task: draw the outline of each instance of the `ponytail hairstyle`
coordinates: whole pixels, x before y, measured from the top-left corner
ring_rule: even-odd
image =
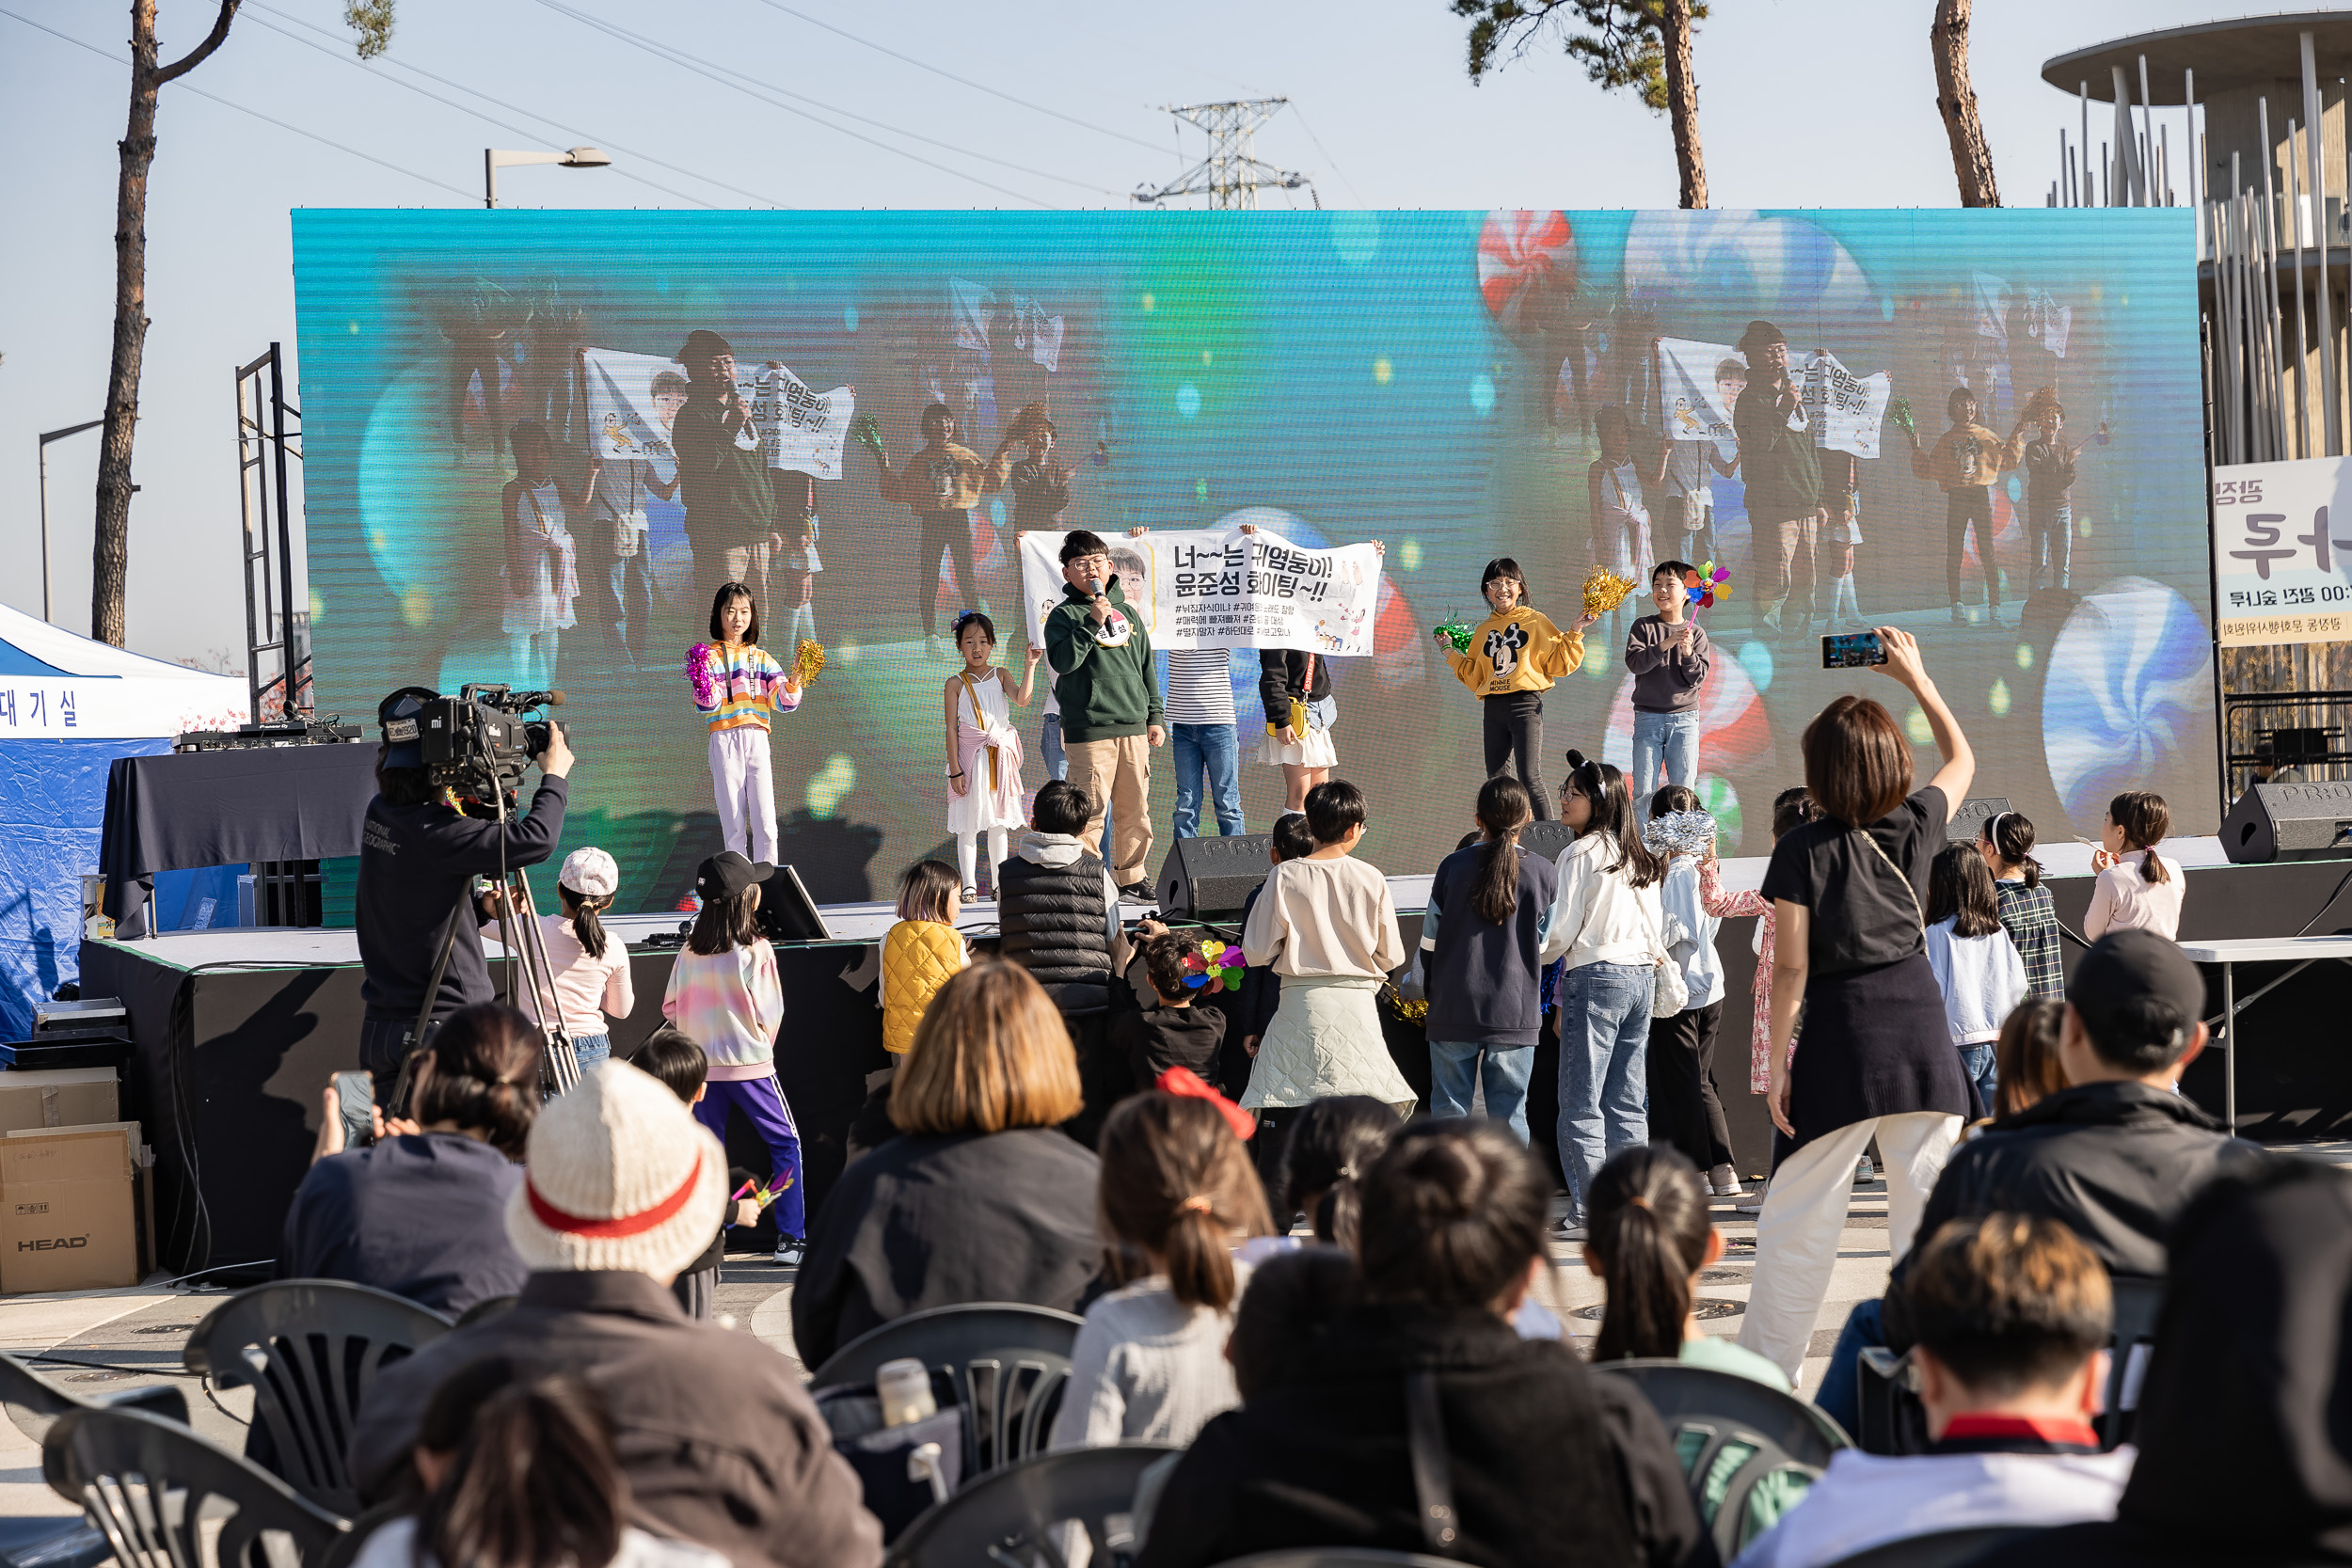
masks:
[[[754,882],[739,893],[706,899],[697,914],[686,944],[688,951],[703,956],[711,956],[752,945],[762,939],[756,913],[760,901],[760,883]]]
[[[1973,845],[1947,845],[1932,861],[1925,916],[1931,926],[1950,918],[1954,923],[1953,935],[1959,938],[1985,937],[2002,931],[1994,879],[1981,853]]]
[[[1673,1358],[1678,1355],[1692,1307],[1692,1279],[1706,1263],[1712,1227],[1706,1190],[1692,1161],[1670,1146],[1637,1145],[1610,1159],[1595,1180],[1590,1199],[1586,1249],[1605,1281],[1607,1305],[1591,1357],[1596,1362],[1632,1358]]]
[[[1986,819],[1981,832],[1981,842],[2001,864],[2018,866],[2024,870],[2026,885],[2030,888],[2040,885],[2041,868],[2031,853],[2037,842],[2035,826],[2021,814],[2011,811],[2002,811]]]
[[[420,1426],[419,1446],[454,1458],[418,1511],[412,1562],[419,1568],[429,1562],[501,1568],[604,1568],[619,1555],[629,1502],[628,1481],[613,1454],[613,1422],[602,1399],[586,1381],[573,1374],[535,1371],[508,1357],[495,1356],[470,1363],[445,1380],[428,1405]]]
[[[898,880],[896,911],[898,920],[947,923],[947,900],[959,891],[960,878],[956,869],[936,859],[926,859],[910,864]]]
[[[1485,836],[1471,903],[1482,919],[1498,927],[1511,918],[1517,906],[1520,856],[1517,836],[1533,816],[1532,802],[1524,786],[1512,777],[1498,776],[1487,779],[1477,796],[1476,816]]]
[[[1319,1242],[1354,1247],[1361,1212],[1361,1180],[1402,1124],[1392,1107],[1369,1096],[1354,1095],[1316,1099],[1299,1113],[1281,1156],[1279,1208],[1284,1219],[1305,1211]]]
[[[1274,1233],[1263,1189],[1245,1148],[1218,1107],[1207,1101],[1153,1091],[1131,1097],[1117,1107],[1104,1125],[1099,1144],[1098,1217],[1111,1252],[1112,1272],[1123,1284],[1163,1267],[1177,1303],[1224,1312],[1231,1310],[1239,1290],[1230,1250],[1235,1235],[1259,1236]]]
[[[1613,766],[1585,758],[1581,752],[1572,749],[1565,754],[1572,768],[1563,792],[1583,795],[1592,804],[1591,818],[1580,837],[1599,833],[1615,847],[1616,859],[1602,869],[1610,873],[1624,872],[1629,886],[1638,889],[1662,880],[1667,863],[1645,845],[1623,773]]]
[[[1996,1090],[1993,1114],[1996,1118],[2010,1116],[2069,1086],[2059,1055],[2059,1042],[2065,1008],[2061,1001],[2031,997],[2016,1006],[2005,1021],[1995,1045]]]
[[[1808,790],[1801,785],[1781,791],[1774,799],[1772,820],[1772,834],[1775,843],[1797,827],[1814,819],[1819,814]]]
[[[1702,811],[1704,807],[1695,791],[1686,785],[1668,784],[1655,791],[1648,804],[1648,816],[1653,820],[1674,814]]]
[[[471,1005],[449,1016],[425,1048],[431,1064],[414,1094],[414,1116],[421,1126],[449,1123],[477,1133],[512,1162],[524,1161],[528,1136],[540,1102],[539,1084],[545,1036],[539,1026],[518,1010],[500,1002]]]
[[[2154,848],[2169,832],[2170,823],[2169,806],[2161,796],[2150,791],[2128,791],[2112,798],[2107,817],[2123,832],[2125,850],[2137,849],[2147,851],[2139,868],[2144,880],[2153,884],[2169,880],[2169,874]]]
[[[570,918],[574,934],[585,953],[591,958],[601,958],[606,954],[607,939],[599,919],[599,913],[613,903],[613,895],[589,895],[559,882],[559,899],[565,912]]]

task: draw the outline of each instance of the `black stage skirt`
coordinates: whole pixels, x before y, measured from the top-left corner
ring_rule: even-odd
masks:
[[[1889,965],[1809,975],[1802,1028],[1791,1069],[1790,1119],[1796,1130],[1795,1147],[1843,1127],[1876,1117],[1911,1112],[1965,1116],[1971,1100],[1931,963],[1922,952]]]

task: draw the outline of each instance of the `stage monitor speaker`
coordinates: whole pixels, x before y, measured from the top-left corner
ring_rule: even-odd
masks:
[[[823,942],[834,940],[829,926],[793,864],[778,864],[761,886],[761,900],[755,916],[763,935],[777,943]]]
[[[2296,784],[2254,784],[2238,799],[2222,824],[2219,836],[2226,857],[2236,864],[2352,857],[2352,781],[2321,781]]]
[[[2012,810],[2009,798],[1995,797],[1963,799],[1950,820],[1947,832],[1948,842],[1955,844],[1974,844],[1981,837],[1983,826],[1992,816]]]
[[[1199,918],[1207,915],[1238,913],[1250,892],[1263,881],[1270,869],[1268,832],[1217,837],[1177,839],[1163,863],[1157,884],[1159,908],[1166,918]]]

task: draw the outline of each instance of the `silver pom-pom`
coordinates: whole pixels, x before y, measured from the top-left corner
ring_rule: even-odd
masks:
[[[1703,856],[1710,851],[1717,830],[1717,820],[1707,811],[1674,812],[1652,819],[1645,827],[1645,842],[1654,852],[1669,855],[1685,853]]]

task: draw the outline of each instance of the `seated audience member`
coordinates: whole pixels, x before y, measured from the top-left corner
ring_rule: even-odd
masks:
[[[453,1318],[483,1300],[519,1292],[530,1271],[509,1240],[504,1212],[525,1176],[519,1164],[540,1101],[541,1031],[518,1011],[496,1002],[464,1007],[443,1023],[420,1061],[410,1095],[416,1120],[389,1122],[385,1135],[370,1147],[327,1155],[313,1164],[296,1191],[284,1223],[275,1277],[332,1279],[381,1289]]]
[[[2013,1116],[2069,1086],[2058,1054],[2066,1011],[2062,1002],[2034,997],[2020,1005],[2010,1014],[1995,1043],[1996,1091],[1992,1115],[1996,1118]]]
[[[369,1534],[354,1560],[354,1568],[722,1568],[728,1560],[707,1548],[658,1537],[629,1524],[629,1488],[613,1452],[614,1424],[602,1398],[577,1375],[537,1373],[509,1356],[493,1356],[459,1369],[441,1385],[425,1410],[411,1456],[422,1497],[416,1513],[393,1519]]]
[[[1284,1547],[1349,1546],[1445,1554],[1482,1564],[1714,1562],[1667,1434],[1648,1403],[1629,1383],[1595,1376],[1558,1341],[1520,1339],[1507,1322],[1549,1261],[1545,1235],[1550,1185],[1532,1155],[1499,1125],[1452,1119],[1404,1128],[1364,1179],[1359,1298],[1324,1287],[1325,1255],[1315,1250],[1269,1260],[1255,1275],[1234,1333],[1236,1374],[1281,1369],[1271,1386],[1249,1375],[1243,1406],[1211,1420],[1174,1470],[1162,1496],[1137,1568],[1183,1568]],[[1451,1536],[1419,1501],[1407,1408],[1426,1412],[1422,1455],[1452,1494]],[[1250,1321],[1263,1283],[1288,1341]],[[1294,1269],[1318,1288],[1300,1292]]]
[[[1106,1120],[1100,1144],[1099,1215],[1116,1288],[1089,1306],[1072,1354],[1072,1370],[1051,1437],[1055,1449],[1137,1442],[1187,1446],[1206,1421],[1240,1401],[1224,1350],[1248,1271],[1230,1255],[1234,1243],[1271,1230],[1262,1189],[1242,1143],[1218,1106],[1206,1100],[1149,1091],[1124,1101]]]
[[[2020,1539],[1976,1560],[1993,1568],[2273,1568],[2352,1560],[2352,1444],[2342,1413],[2352,1406],[2352,1353],[2345,1341],[2347,1281],[2352,1279],[2352,1177],[2317,1160],[2280,1154],[2240,1166],[2201,1192],[2174,1229],[2162,1328],[2148,1368],[2133,1432],[2138,1453],[2112,1521],[2073,1526]]]
[[[1788,1392],[1790,1383],[1775,1363],[1727,1339],[1706,1335],[1694,1315],[1696,1276],[1724,1257],[1724,1240],[1710,1221],[1708,1186],[1688,1156],[1664,1145],[1643,1145],[1622,1150],[1601,1168],[1593,1189],[1584,1253],[1587,1266],[1604,1281],[1607,1306],[1591,1354],[1595,1362],[1631,1358],[1670,1358],[1737,1374]]]
[[[664,1025],[650,1036],[628,1059],[630,1064],[660,1081],[690,1106],[702,1102],[707,1091],[708,1058],[696,1041],[674,1025]],[[762,1210],[758,1197],[731,1197],[728,1212],[706,1250],[674,1281],[673,1291],[689,1317],[706,1321],[713,1316],[716,1290],[724,1258],[726,1229],[757,1226]],[[747,1168],[730,1167],[727,1180],[730,1195],[757,1180]]]
[[[651,1532],[713,1548],[739,1568],[869,1568],[881,1560],[881,1528],[790,1363],[739,1332],[687,1319],[671,1293],[672,1280],[702,1253],[726,1205],[724,1152],[667,1085],[616,1060],[547,1104],[530,1133],[526,1179],[507,1207],[507,1232],[532,1274],[512,1310],[447,1334],[380,1373],[359,1408],[348,1461],[365,1501],[380,1501],[413,1482],[411,1456],[435,1391],[456,1370],[489,1355],[531,1361],[535,1371],[576,1374],[601,1396],[612,1418],[620,1472],[628,1485],[627,1521]]]
[[[1143,941],[1139,958],[1156,1005],[1141,1010],[1116,1014],[1110,1025],[1112,1048],[1126,1061],[1137,1089],[1149,1087],[1169,1068],[1182,1066],[1206,1080],[1213,1079],[1227,1023],[1226,1014],[1214,1006],[1195,1003],[1206,993],[1186,986],[1184,960],[1194,944],[1164,930]]]
[[[2068,988],[2058,1065],[2070,1085],[2004,1118],[1953,1151],[1925,1206],[1919,1233],[1926,1236],[1949,1220],[1997,1212],[2050,1217],[2067,1225],[2113,1276],[2155,1280],[2166,1273],[2166,1237],[2191,1196],[2230,1161],[2253,1151],[2174,1088],[2181,1073],[2206,1044],[2204,979],[2172,942],[2148,931],[2122,930],[2101,939],[2081,958]],[[1851,1431],[1857,1419],[1859,1349],[1874,1343],[1903,1351],[1912,1342],[1900,1318],[1899,1292],[1856,1306],[1831,1356],[1815,1402]],[[1897,1285],[1910,1264],[1908,1255],[1895,1264]]]
[[[1078,1069],[1070,1037],[1047,994],[1025,970],[1005,960],[981,958],[941,987],[892,1083],[889,1112],[898,1134],[846,1167],[811,1226],[811,1253],[796,1283],[791,1307],[796,1348],[810,1370],[864,1332],[914,1311],[982,1301],[1018,1302],[1073,1311],[1097,1275],[1101,1252],[1092,1212],[1099,1168],[1097,1156],[1057,1130],[1082,1107]]]
[[[1318,1242],[1355,1249],[1361,1206],[1361,1180],[1403,1126],[1391,1106],[1368,1096],[1333,1096],[1315,1101],[1297,1113],[1280,1156],[1277,1187],[1277,1227],[1286,1232],[1295,1217],[1304,1217]]]
[[[1842,1449],[1799,1503],[1740,1556],[1734,1568],[1816,1568],[1895,1540],[1987,1525],[2051,1526],[2111,1517],[2135,1459],[2129,1447],[2103,1454],[2090,1421],[2104,1391],[2111,1302],[2106,1271],[2064,1225],[2044,1217],[1996,1213],[1946,1224],[1916,1249],[1901,1290],[1918,1335],[1915,1352],[1931,1445],[1926,1454],[1892,1458]]]

